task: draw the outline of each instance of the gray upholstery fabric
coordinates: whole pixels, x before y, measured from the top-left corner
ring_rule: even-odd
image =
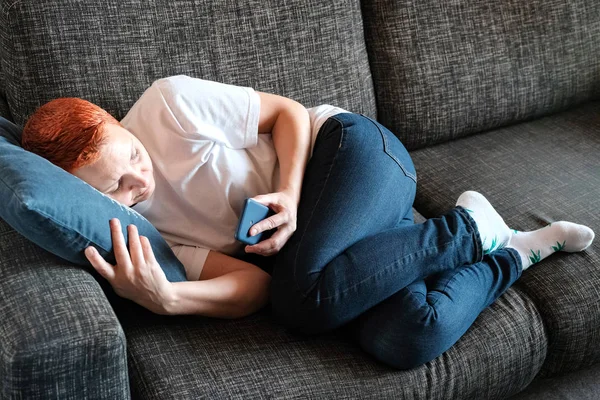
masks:
[[[375,117],[375,101],[365,44],[359,0],[340,0],[324,2],[294,0],[283,2],[277,0],[233,2],[214,1],[164,0],[150,2],[139,0],[82,1],[76,0],[50,0],[42,2],[11,2],[2,7],[0,15],[0,40],[8,103],[16,123],[22,125],[35,108],[56,97],[80,97],[96,103],[120,119],[154,79],[181,74],[233,84],[253,87],[258,90],[290,97],[308,106],[324,103],[331,103],[349,110]]]
[[[6,101],[4,90],[4,81],[1,67],[2,63],[1,57],[0,60],[0,117],[3,117],[7,119],[12,120],[7,102]]]
[[[308,398],[321,399],[444,399],[502,399],[523,389],[534,378],[545,357],[547,343],[542,321],[535,307],[524,293],[517,289],[510,289],[500,299],[482,313],[470,329],[455,346],[433,361],[410,371],[394,370],[372,359],[357,346],[344,330],[313,337],[299,336],[272,322],[268,309],[243,319],[228,321],[192,317],[140,317],[137,313],[121,318],[127,335],[133,399],[304,399]]]
[[[370,359],[342,332],[308,338],[295,335],[272,323],[268,310],[236,322],[193,317],[162,318],[125,303],[113,302],[123,328],[119,326],[105,296],[91,275],[40,250],[0,222],[0,398],[129,398],[125,336],[133,397],[143,399],[236,398],[321,398],[500,399],[522,390],[543,367],[547,375],[598,361],[598,244],[585,254],[562,257],[529,270],[521,281],[484,312],[461,340],[440,358],[411,371],[394,371]],[[155,78],[182,73],[291,97],[309,106],[326,102],[375,117],[375,98],[358,0],[311,1],[278,1],[106,0],[48,0],[41,2],[4,1],[0,3],[0,59],[6,102],[0,101],[0,114],[8,110],[21,126],[36,107],[55,97],[76,96],[88,99],[120,118]],[[382,1],[363,2],[370,61],[375,71],[380,119],[413,148],[559,110],[599,96],[599,58],[599,3],[580,0],[478,2]],[[551,119],[457,142],[456,147],[436,147],[415,155],[420,176],[419,210],[428,217],[453,204],[456,189],[475,182],[491,192],[516,228],[530,229],[561,216],[579,218],[598,227],[598,203],[597,136],[590,113],[599,111],[597,105],[564,119]],[[489,167],[489,160],[498,161],[485,172],[464,170],[462,162]],[[563,130],[552,125],[557,121],[570,139],[585,138],[586,143],[563,144]],[[558,148],[569,151],[555,160],[542,152]],[[544,184],[557,188],[558,194],[543,189]],[[520,171],[528,177],[511,183]]]
[[[539,379],[534,380],[530,386],[524,391],[508,399],[511,400],[598,400],[600,389],[600,363],[583,370],[580,370],[558,377]]]
[[[376,0],[363,2],[365,34],[376,91],[379,121],[391,129],[412,149],[527,119],[542,116],[600,96],[600,2],[587,0],[421,1]]]
[[[425,221],[426,219],[425,217],[421,215],[418,211],[413,208],[413,212],[414,220],[415,223],[421,223]]]
[[[511,228],[522,230],[533,230],[559,220],[568,220],[588,225],[598,234],[600,228],[600,102],[594,102],[576,109],[535,121],[509,127],[417,151],[411,153],[420,179],[415,207],[426,217],[437,215],[454,205],[459,194],[465,190],[477,190],[484,194],[496,208]],[[526,291],[542,314],[549,336],[549,350],[542,376],[576,370],[600,361],[600,242],[598,238],[585,252],[571,254],[559,253],[528,269],[516,285]]]
[[[3,117],[9,120],[13,120],[10,114],[8,106],[4,97],[3,97],[1,91],[0,94],[0,117]]]
[[[4,221],[0,221],[0,399],[78,399],[84,398],[93,399],[126,399],[130,397],[126,358],[126,345],[124,333],[112,309],[100,287],[90,274],[55,257],[33,244],[10,228]]]

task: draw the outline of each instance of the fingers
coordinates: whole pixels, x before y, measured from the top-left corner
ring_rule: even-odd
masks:
[[[275,229],[284,225],[290,225],[292,229],[292,232],[295,231],[297,203],[294,197],[285,191],[280,191],[280,192],[258,195],[252,198],[254,200],[270,208],[276,214],[258,222],[251,227],[249,234],[252,236],[262,232]]]
[[[150,243],[148,238],[144,236],[141,236],[140,238],[143,255],[145,259],[148,264],[152,264],[157,263]]]
[[[112,242],[116,261],[118,266],[125,268],[131,268],[131,261],[127,247],[121,230],[121,226],[120,221],[116,218],[112,218],[109,222],[111,233]]]
[[[254,236],[262,232],[270,230],[277,229],[270,238],[252,246],[246,246],[245,251],[248,253],[256,253],[267,256],[277,254],[296,230],[296,214],[299,197],[290,191],[283,190],[278,192],[255,196],[253,200],[271,208],[276,214],[256,223],[250,228],[249,235]]]
[[[285,212],[281,212],[270,217],[260,221],[252,226],[250,230],[250,235],[253,236],[261,232],[267,231],[278,227],[288,222],[290,218]]]
[[[287,233],[285,229],[281,229],[276,232],[268,239],[260,242],[252,246],[246,246],[245,250],[249,253],[255,253],[260,254],[266,256],[270,256],[278,253],[285,244],[290,237],[292,233]]]
[[[135,225],[128,225],[128,234],[129,250],[131,258],[131,261],[134,266],[137,266],[145,262],[145,259],[137,228]]]
[[[115,278],[115,271],[113,266],[107,262],[103,258],[94,247],[90,246],[85,249],[84,254],[88,260],[99,274],[110,282]]]

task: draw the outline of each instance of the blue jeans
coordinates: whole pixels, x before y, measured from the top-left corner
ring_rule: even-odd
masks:
[[[343,113],[329,118],[321,128],[305,173],[297,217],[297,230],[275,258],[272,276],[271,305],[275,318],[291,329],[305,333],[318,333],[344,326],[354,334],[363,349],[378,359],[397,368],[408,369],[434,359],[453,345],[466,331],[480,313],[505,291],[521,274],[520,260],[515,250],[503,249],[484,256],[475,223],[464,209],[457,207],[440,217],[430,219],[422,224],[414,224],[412,210],[416,189],[416,173],[409,154],[397,137],[379,123],[361,114]]]

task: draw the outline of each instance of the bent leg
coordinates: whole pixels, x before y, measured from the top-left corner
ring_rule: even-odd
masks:
[[[319,133],[312,158],[307,166],[298,213],[297,230],[276,257],[271,288],[272,307],[275,317],[288,326],[307,332],[325,331],[342,325],[416,280],[437,272],[480,261],[482,256],[481,245],[475,223],[465,210],[459,207],[442,217],[431,219],[423,224],[409,225],[416,184],[413,165],[408,154],[398,139],[384,127],[366,117],[355,114],[340,114],[329,119]]]
[[[318,251],[318,247],[301,246],[297,262],[289,265],[295,267],[288,272],[287,281],[282,281],[283,271],[277,269],[283,265],[276,265],[274,275],[280,277],[273,281],[271,289],[273,299],[272,306],[276,316],[289,327],[308,333],[317,333],[336,328],[351,320],[413,282],[442,271],[451,270],[461,265],[475,263],[483,257],[481,247],[474,224],[464,209],[456,208],[440,218],[432,218],[421,224],[408,225],[390,229],[366,238],[351,246],[327,264],[321,265],[308,262],[309,251]]]
[[[409,369],[434,359],[450,348],[469,328],[480,313],[506,291],[521,274],[522,270],[518,254],[514,249],[502,249],[485,256],[481,262],[441,273],[413,283],[386,300],[364,313],[348,326],[353,332],[363,349],[382,362],[399,369]]]

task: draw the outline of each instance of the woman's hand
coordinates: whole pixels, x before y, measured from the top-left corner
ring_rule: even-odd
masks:
[[[109,281],[116,293],[120,296],[131,300],[157,314],[168,314],[167,310],[173,295],[172,285],[166,278],[164,273],[155,259],[149,240],[143,236],[139,236],[135,225],[128,225],[129,251],[128,250],[121,229],[120,221],[116,218],[109,221],[115,257],[117,264],[113,266],[104,259],[93,246],[86,247],[85,254],[87,258],[99,274]]]
[[[271,208],[276,214],[257,223],[251,227],[250,232],[252,236],[261,232],[277,228],[277,231],[268,239],[262,241],[252,246],[246,246],[244,250],[248,253],[256,253],[265,256],[271,256],[277,254],[296,230],[297,217],[298,197],[293,192],[283,191],[253,197],[252,199],[262,204]]]

